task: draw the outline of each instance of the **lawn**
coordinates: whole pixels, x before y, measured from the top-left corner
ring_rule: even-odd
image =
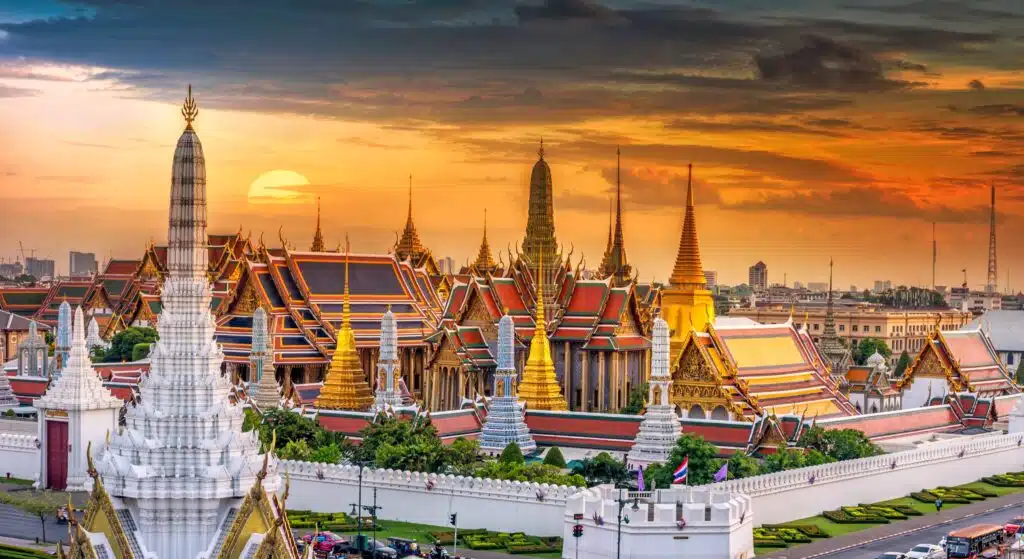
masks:
[[[0,478],[0,484],[6,484],[26,486],[30,486],[35,482],[32,480],[23,479],[12,477],[10,478]]]
[[[786,525],[813,525],[833,537],[881,526],[884,523],[837,523],[821,515],[814,516],[786,523]],[[908,496],[877,503],[874,505],[904,507],[909,507],[924,515],[935,514],[935,508],[933,503],[926,503]],[[978,481],[955,487],[959,489],[978,490],[999,496],[1003,496],[1014,493],[1024,492],[1024,487],[1001,487]],[[768,547],[755,547],[755,554],[764,555],[780,551],[786,548]],[[952,503],[946,502],[943,507],[944,510],[959,507],[964,503]],[[801,544],[790,545],[790,549]],[[900,520],[891,520],[891,522],[900,522]]]

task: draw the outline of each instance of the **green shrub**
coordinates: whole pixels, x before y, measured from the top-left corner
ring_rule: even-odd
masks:
[[[567,467],[566,462],[562,453],[558,447],[553,447],[548,450],[542,463],[563,469]]]
[[[542,553],[548,553],[552,551],[551,547],[544,545],[532,545],[516,546],[510,545],[506,548],[510,554],[519,554]]]
[[[905,505],[889,505],[889,507],[907,516],[919,516],[923,514],[922,512],[912,507]]]
[[[14,559],[52,559],[54,556],[41,551],[4,544],[0,542],[0,558],[7,559],[7,558]]]
[[[834,522],[844,524],[881,524],[888,523],[888,520],[882,517],[864,514],[856,515],[851,515],[844,509],[825,511],[821,515]]]
[[[808,537],[815,538],[827,538],[832,537],[815,525],[764,525],[760,528],[769,529],[776,529],[785,528],[798,530]]]
[[[783,548],[788,547],[787,543],[780,539],[776,538],[770,538],[764,539],[754,538],[754,546],[764,548]]]
[[[498,462],[505,464],[521,464],[525,463],[525,459],[518,444],[513,441],[508,444],[503,450],[499,457]]]
[[[998,487],[1024,487],[1024,472],[1018,472],[1014,473],[1000,474],[994,476],[983,478],[982,481]]]

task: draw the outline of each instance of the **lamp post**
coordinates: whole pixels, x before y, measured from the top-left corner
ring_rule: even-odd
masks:
[[[362,540],[361,521],[361,514],[363,509],[362,500],[362,484],[363,472],[365,465],[363,461],[358,461],[357,464],[359,468],[358,473],[358,484],[357,503],[350,503],[357,526],[357,542]]]
[[[377,505],[377,487],[373,487],[373,505],[363,507],[363,510],[370,512],[372,524],[371,528],[372,532],[372,557],[376,559],[377,555],[376,540],[376,525],[377,511],[383,507]]]
[[[622,490],[619,489],[618,497],[616,501],[618,505],[617,526],[617,545],[616,558],[621,559],[621,529],[624,521],[627,525],[630,523],[628,516],[623,516],[623,510],[630,501],[627,493],[627,498],[622,498]],[[638,497],[634,497],[633,501],[632,510],[637,511],[639,510]]]

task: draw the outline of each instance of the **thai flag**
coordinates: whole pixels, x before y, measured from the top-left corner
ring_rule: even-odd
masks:
[[[673,484],[686,483],[688,474],[688,457],[685,457],[677,469],[673,472]]]

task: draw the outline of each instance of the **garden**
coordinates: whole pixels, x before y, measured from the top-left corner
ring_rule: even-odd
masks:
[[[0,543],[0,558],[7,559],[52,559],[54,556],[43,551],[13,546],[2,543]]]

